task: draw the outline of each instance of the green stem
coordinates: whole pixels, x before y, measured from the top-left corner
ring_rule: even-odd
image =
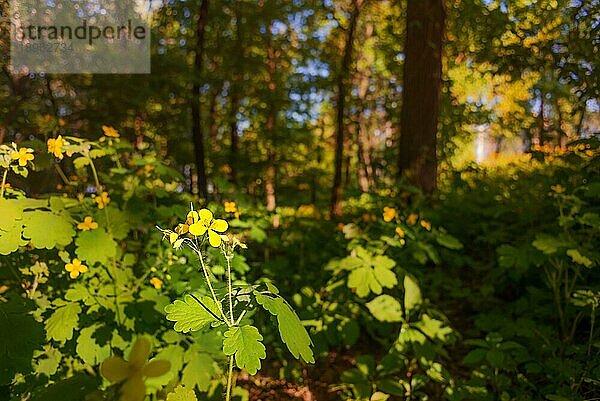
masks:
[[[592,344],[594,329],[595,321],[596,307],[594,306],[592,307],[591,322],[589,336],[588,343],[587,356],[589,359],[591,352]]]
[[[8,171],[8,169],[5,169],[2,180],[0,191],[0,199],[2,199],[4,195],[4,193],[6,182]]]
[[[57,172],[65,184],[69,186],[70,182],[61,168],[58,164],[54,164],[54,166]]]
[[[202,255],[198,248],[197,253],[198,259],[200,260],[201,266],[208,286],[214,301],[223,319],[229,328],[231,324],[224,313],[223,308],[222,310],[221,304],[217,297],[213,287],[211,283],[210,277],[208,273],[208,270],[204,262]]]
[[[119,295],[118,288],[116,258],[110,258],[111,260],[112,273],[109,273],[113,281],[113,293],[115,300],[115,309],[117,321],[121,326],[123,323],[120,316],[118,296]],[[101,194],[102,189],[94,163],[92,158],[87,155],[93,175],[97,190]],[[108,210],[105,204],[103,208],[106,222],[106,228],[110,238],[113,239],[112,231],[111,229]]]
[[[232,354],[229,358],[229,365],[227,382],[226,393],[226,401],[230,401],[231,399],[232,382],[233,372],[233,367],[234,357]]]
[[[230,260],[231,258],[227,256],[225,256],[225,257],[227,264],[228,286],[229,307],[230,313],[230,317],[232,325],[235,325],[235,320],[233,310],[232,286],[231,269]]]

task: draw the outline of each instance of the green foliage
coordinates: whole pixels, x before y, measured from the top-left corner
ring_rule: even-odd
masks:
[[[239,327],[230,327],[224,334],[223,351],[226,355],[235,357],[235,361],[237,366],[242,369],[246,369],[251,374],[256,374],[261,367],[261,359],[266,358],[265,346],[262,343],[263,337],[255,326],[248,325],[244,325]]]
[[[311,348],[312,342],[305,328],[296,314],[282,297],[272,294],[264,295],[258,292],[254,292],[257,302],[273,315],[277,317],[277,322],[282,341],[286,344],[289,350],[295,358],[300,358],[309,363],[315,362]]]
[[[72,338],[73,338],[73,331],[78,328],[79,318],[79,313],[81,312],[81,308],[78,303],[70,302],[72,303],[67,303],[57,308],[45,322],[46,336],[48,340],[52,339],[59,342],[63,342]]]
[[[197,298],[191,295],[186,295],[183,300],[177,300],[164,308],[167,315],[167,319],[176,322],[174,328],[176,331],[186,333],[192,331],[197,331],[217,321],[216,317],[219,312],[215,303],[209,296],[202,296]]]

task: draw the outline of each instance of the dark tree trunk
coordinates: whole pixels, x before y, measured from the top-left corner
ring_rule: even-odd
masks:
[[[233,78],[231,82],[230,92],[231,104],[229,120],[230,128],[230,143],[229,162],[230,172],[229,181],[233,183],[237,183],[237,174],[239,155],[239,137],[237,115],[239,110],[240,96],[240,81],[242,78],[240,68],[243,63],[243,51],[241,26],[242,22],[240,15],[238,0],[234,1],[234,14],[236,22],[235,27],[235,41],[234,45],[237,61],[233,67]]]
[[[441,79],[441,63],[444,27],[446,14],[443,0],[408,0],[405,51],[403,97],[400,133],[400,156],[398,161],[399,175],[408,177],[412,182],[426,193],[430,193],[436,188],[437,170],[437,160],[436,149]]]
[[[198,182],[198,190],[200,195],[206,199],[208,195],[206,170],[205,153],[204,135],[201,122],[200,97],[200,82],[203,65],[204,48],[205,40],[205,30],[208,19],[208,0],[202,0],[200,7],[196,30],[196,43],[194,69],[194,82],[192,88],[191,106],[192,110],[192,133],[194,144],[196,167]]]
[[[334,177],[330,205],[330,210],[331,214],[337,216],[341,215],[341,198],[342,172],[344,157],[343,153],[345,136],[344,134],[345,128],[344,118],[345,114],[345,103],[348,87],[347,83],[352,60],[353,44],[356,28],[363,0],[353,0],[353,7],[348,27],[346,31],[346,35],[343,53],[342,64],[337,77],[336,128],[335,143]]]

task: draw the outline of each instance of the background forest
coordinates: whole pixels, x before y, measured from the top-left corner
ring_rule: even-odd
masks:
[[[122,401],[261,400],[600,400],[600,340],[596,320],[600,303],[600,53],[600,0],[190,0],[140,1],[152,20],[151,75],[17,74],[10,73],[9,2],[0,0],[0,175],[0,400]],[[83,5],[92,16],[100,6],[94,1]]]

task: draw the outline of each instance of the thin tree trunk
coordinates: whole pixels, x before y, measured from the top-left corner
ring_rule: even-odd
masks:
[[[436,149],[441,79],[441,64],[445,14],[444,0],[407,0],[407,21],[405,49],[403,97],[401,117],[399,171],[400,176],[405,176],[426,193],[430,193],[436,188],[437,172],[437,160]]]
[[[200,97],[200,91],[201,87],[200,82],[203,65],[204,48],[205,40],[205,30],[208,20],[208,0],[202,0],[199,11],[196,32],[196,43],[194,68],[194,82],[192,88],[191,109],[192,107],[192,133],[194,145],[198,187],[199,194],[206,199],[208,195],[206,169],[204,137],[201,122]]]
[[[358,84],[358,97],[360,101],[357,129],[357,153],[359,165],[358,172],[358,177],[359,187],[362,192],[368,192],[370,184],[372,180],[372,168],[370,154],[370,148],[368,128],[368,122],[365,116],[365,109],[371,73],[371,67],[374,62],[374,58],[372,54],[368,53],[363,56],[366,67],[362,72]],[[366,26],[363,42],[366,41],[372,37],[374,29],[373,25],[370,21]]]
[[[341,205],[341,193],[344,143],[345,135],[344,136],[345,126],[344,120],[345,112],[345,102],[347,94],[347,81],[352,60],[353,44],[356,28],[363,0],[353,0],[353,6],[348,27],[346,33],[341,69],[338,73],[336,87],[337,87],[336,122],[335,147],[334,176],[330,205],[330,211],[332,215],[338,216],[342,214]]]
[[[276,96],[277,84],[275,78],[277,63],[277,59],[280,53],[274,49],[269,36],[267,47],[267,86],[270,92],[269,99],[269,103],[267,119],[265,128],[267,136],[271,142],[267,152],[268,164],[265,179],[266,208],[269,212],[275,210],[276,206],[276,160],[277,156],[275,151],[277,142],[276,133],[276,126],[278,111]],[[270,25],[268,32],[270,36],[272,30]]]
[[[240,67],[243,62],[243,52],[241,26],[242,22],[240,16],[238,0],[234,1],[234,14],[236,21],[235,27],[236,33],[234,46],[237,60],[233,67],[233,78],[231,82],[231,104],[229,120],[230,128],[230,145],[229,160],[230,174],[229,181],[233,183],[237,183],[237,174],[239,155],[239,136],[237,114],[239,110],[240,96],[240,84],[241,76]]]

